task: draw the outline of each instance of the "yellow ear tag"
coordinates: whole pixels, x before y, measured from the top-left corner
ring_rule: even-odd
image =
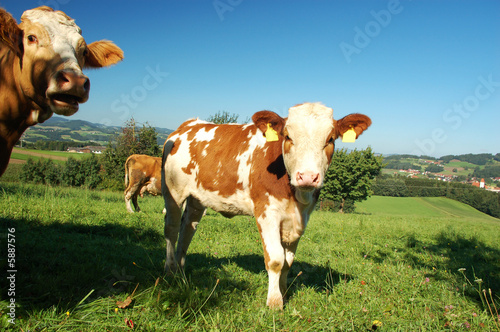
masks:
[[[342,138],[342,142],[347,143],[354,143],[356,139],[356,133],[352,127],[344,133]]]
[[[278,135],[276,131],[272,128],[270,123],[267,123],[267,129],[265,134],[266,140],[267,141],[269,142],[278,141]]]

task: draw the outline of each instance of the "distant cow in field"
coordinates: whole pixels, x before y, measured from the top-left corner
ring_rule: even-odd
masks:
[[[269,278],[267,305],[272,308],[282,308],[288,272],[293,262],[296,249],[319,195],[319,191],[334,151],[334,140],[348,132],[357,137],[370,126],[371,120],[363,114],[351,114],[337,121],[333,119],[333,110],[318,103],[305,103],[290,108],[288,119],[270,111],[257,112],[252,116],[253,123],[245,125],[228,124],[218,125],[197,120],[188,120],[171,134],[164,145],[162,173],[162,191],[167,211],[165,218],[166,260],[165,268],[168,273],[184,267],[188,248],[205,208],[209,207],[229,217],[236,215],[250,215],[255,217],[263,245],[265,265]],[[182,215],[183,201],[186,205]]]
[[[131,200],[136,211],[140,211],[137,200],[139,194],[142,198],[144,192],[148,192],[153,195],[161,195],[161,165],[162,159],[158,157],[152,157],[147,155],[135,154],[128,157],[125,163],[125,186],[127,187],[124,193],[127,211],[134,213],[130,204]]]
[[[86,102],[89,97],[90,81],[82,72],[82,68],[96,68],[110,66],[123,59],[123,51],[110,41],[99,41],[87,45],[81,34],[81,29],[64,13],[45,6],[25,11],[21,18],[21,24],[17,24],[14,18],[0,7],[0,177],[7,167],[13,147],[27,128],[45,121],[55,113],[60,115],[69,116],[77,112],[80,103]]]

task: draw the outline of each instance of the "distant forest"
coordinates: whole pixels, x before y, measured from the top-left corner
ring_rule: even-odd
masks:
[[[495,154],[497,155],[489,154],[475,154],[453,155],[447,155],[440,158],[438,158],[444,162],[442,163],[448,163],[452,160],[459,160],[465,162],[467,162],[478,165],[485,165],[492,160],[492,159],[496,161],[500,161],[500,153]]]
[[[394,155],[384,156],[384,160],[387,162],[396,160],[397,161],[404,159],[418,159],[431,160],[435,161],[440,160],[445,164],[450,162],[452,160],[459,160],[464,162],[468,162],[477,165],[485,165],[489,162],[493,160],[500,162],[500,152],[494,155],[485,153],[483,154],[474,154],[452,155],[446,155],[439,158],[424,155],[420,156],[407,154],[400,154]]]

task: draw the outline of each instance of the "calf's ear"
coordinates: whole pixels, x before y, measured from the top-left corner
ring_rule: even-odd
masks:
[[[10,48],[17,56],[21,57],[23,52],[23,31],[19,27],[15,19],[7,12],[4,9],[0,8],[0,44],[3,44]]]
[[[124,56],[123,51],[116,45],[112,41],[103,40],[101,41],[93,42],[87,46],[88,52],[85,58],[85,68],[97,68],[106,67],[117,63],[123,60]]]
[[[262,111],[255,113],[252,117],[252,121],[264,135],[268,129],[268,125],[277,132],[278,135],[282,135],[283,129],[285,125],[286,119],[282,118],[277,114],[271,111],[266,111]]]
[[[350,114],[346,116],[339,120],[334,120],[335,139],[343,135],[347,131],[351,129],[355,131],[357,139],[371,124],[371,120],[368,116],[357,113],[353,113],[355,114]]]

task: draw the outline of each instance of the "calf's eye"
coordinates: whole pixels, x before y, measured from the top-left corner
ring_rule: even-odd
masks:
[[[329,137],[331,138],[326,142],[325,147],[329,145],[334,143],[334,141],[333,137]]]

